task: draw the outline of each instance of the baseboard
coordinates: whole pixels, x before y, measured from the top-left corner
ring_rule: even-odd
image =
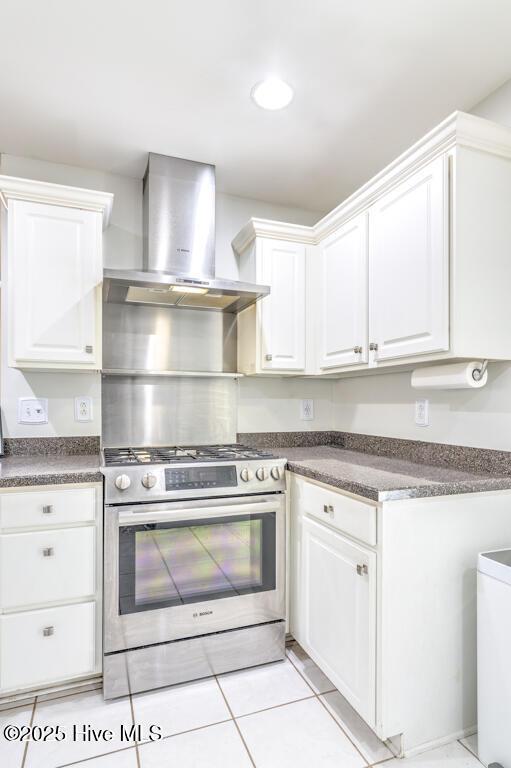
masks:
[[[95,690],[102,687],[102,675],[96,675],[96,676],[78,681],[71,681],[67,683],[44,687],[7,695],[4,697],[0,698],[0,711],[26,705],[33,703],[35,696],[40,700],[44,700],[61,697],[77,693],[82,693],[91,690]]]
[[[412,757],[459,740],[466,738],[477,732],[477,726],[472,726],[468,728],[445,736],[411,748],[407,748],[404,742],[402,757]]]

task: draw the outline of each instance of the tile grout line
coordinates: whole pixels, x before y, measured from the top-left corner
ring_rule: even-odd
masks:
[[[34,720],[37,701],[37,695],[33,701],[29,727],[32,727]],[[20,768],[24,768],[29,745],[29,741],[27,740],[24,747],[22,759]]]
[[[126,752],[130,750],[134,750],[135,749],[134,745],[113,750],[112,751],[95,755],[91,755],[90,757],[82,758],[80,760],[74,761],[70,763],[60,764],[54,768],[70,768],[73,766],[81,765],[94,760],[100,759],[104,757],[108,757],[109,755],[118,754],[122,752]]]
[[[321,694],[317,693],[309,682],[294,663],[289,654],[286,651],[286,656],[293,667],[309,687],[318,701],[342,732],[363,760],[367,767],[369,768],[370,765],[366,758],[350,736],[328,708],[321,698]]]
[[[146,746],[155,743],[157,743],[180,736],[197,731],[203,730],[217,725],[230,722],[233,718],[229,717],[229,718],[223,720],[217,721],[203,725],[198,726],[174,733],[169,734],[161,738],[154,741],[149,740],[141,742],[136,743],[140,746]]]
[[[214,677],[228,710],[231,715],[232,719],[247,753],[249,757],[251,763],[254,768],[256,768],[256,764],[252,756],[245,740],[242,733],[238,723],[233,713],[226,696],[224,692],[218,679],[217,674]]]
[[[463,743],[462,739],[458,739],[458,743],[460,743],[462,747],[477,760],[482,764],[480,765],[484,765],[479,759],[478,755],[475,754],[467,745]],[[466,738],[468,737],[464,737],[462,738]]]
[[[133,726],[136,728],[134,708],[131,691],[128,695],[129,696],[130,708],[132,719]],[[135,748],[136,760],[138,768],[141,768],[141,764],[138,746],[138,741],[135,734]]]
[[[241,719],[265,712],[275,709],[284,707],[292,704],[310,700],[310,699],[315,698],[314,695],[311,695],[288,701],[268,707],[262,708],[262,709],[249,712],[236,716],[236,719]]]
[[[386,758],[371,764],[370,764],[369,768],[374,768],[378,766],[383,765],[388,762],[401,759],[394,756],[391,757],[387,758]]]

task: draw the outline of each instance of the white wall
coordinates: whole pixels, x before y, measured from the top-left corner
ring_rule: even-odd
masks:
[[[481,390],[469,390],[434,392],[412,390],[410,383],[410,373],[381,374],[337,381],[334,387],[333,424],[336,429],[365,433],[498,449],[511,450],[511,365],[499,363],[489,365],[489,383]],[[511,79],[474,108],[473,112],[478,115],[511,126]],[[430,427],[417,427],[414,422],[414,405],[416,397],[427,397],[430,402]]]
[[[7,366],[5,336],[5,317],[2,321],[2,351],[0,383],[4,436],[16,437],[101,434],[101,380],[99,374],[90,373],[72,374],[42,373],[24,373]],[[104,236],[104,266],[115,268],[136,268],[142,266],[142,184],[141,180],[98,171],[3,154],[0,159],[0,173],[5,174],[114,192],[115,197],[110,226]],[[318,213],[218,193],[217,198],[217,224],[216,243],[218,276],[237,279],[237,263],[230,244],[233,237],[250,216],[266,217],[306,224],[314,223],[319,217]],[[26,396],[45,397],[49,399],[49,421],[47,425],[21,425],[17,423],[17,399]],[[74,396],[90,395],[93,399],[93,421],[85,424],[74,422]],[[261,397],[267,396],[282,400],[287,390],[287,383],[280,379],[269,386],[263,382],[261,386]],[[254,402],[249,394],[240,407],[240,423],[253,425]],[[300,429],[297,409],[290,406],[281,415],[281,421],[290,429]],[[306,382],[293,384],[296,398],[303,389],[303,397],[310,397]],[[324,419],[324,406],[318,404],[318,418]],[[317,392],[331,391],[327,385],[318,387]]]
[[[238,402],[238,432],[290,431],[327,430],[332,428],[333,418],[333,382],[324,380],[268,378],[251,378],[239,379]],[[314,400],[314,419],[309,421],[300,419],[300,401],[305,398]]]

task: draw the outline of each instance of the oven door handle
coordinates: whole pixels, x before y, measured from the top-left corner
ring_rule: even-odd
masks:
[[[280,502],[270,501],[272,502],[249,503],[242,503],[238,505],[227,505],[214,507],[178,508],[172,510],[166,509],[161,511],[149,510],[145,512],[135,510],[128,512],[120,510],[118,520],[120,525],[127,525],[146,524],[167,522],[205,519],[213,517],[229,517],[242,514],[265,513],[279,510]]]

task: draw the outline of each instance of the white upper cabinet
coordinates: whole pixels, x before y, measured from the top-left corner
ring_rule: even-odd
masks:
[[[305,278],[305,248],[304,244],[264,239],[262,243],[261,266],[261,283],[271,287],[271,294],[261,300],[261,369],[266,370],[303,371],[305,367],[305,335],[306,325]]]
[[[233,242],[233,247],[240,257],[240,278],[245,281],[270,286],[270,294],[261,299],[238,315],[238,370],[245,374],[270,374],[289,375],[308,372],[309,366],[307,342],[308,315],[306,278],[309,258],[307,235],[302,238],[302,231],[308,233],[309,227],[293,227],[288,239],[268,236],[264,228],[258,229],[259,220],[252,220]],[[288,230],[291,225],[283,225]]]
[[[448,227],[448,159],[440,156],[385,195],[370,209],[369,294],[369,340],[374,350],[376,361],[449,350],[449,260]]]
[[[9,365],[20,368],[87,370],[101,369],[101,327],[102,231],[105,215],[111,206],[112,196],[105,194],[1,177],[0,187],[8,204],[5,219],[7,234],[7,257],[4,263],[4,282],[7,288]]]
[[[318,296],[320,323],[318,344],[319,368],[323,371],[333,368],[367,362],[368,358],[367,329],[367,214],[362,214],[341,227],[322,242],[319,259],[320,281]]]
[[[511,238],[511,129],[471,115],[456,112],[405,152],[315,225],[308,227],[252,218],[232,242],[240,258],[240,269],[263,261],[272,293],[260,303],[272,311],[249,310],[240,324],[239,370],[244,373],[289,372],[300,371],[309,375],[342,375],[373,368],[388,368],[444,360],[511,360],[511,305],[508,288],[511,283],[511,260],[508,255]],[[293,269],[302,263],[306,259],[305,289]],[[265,281],[251,268],[251,279]]]

